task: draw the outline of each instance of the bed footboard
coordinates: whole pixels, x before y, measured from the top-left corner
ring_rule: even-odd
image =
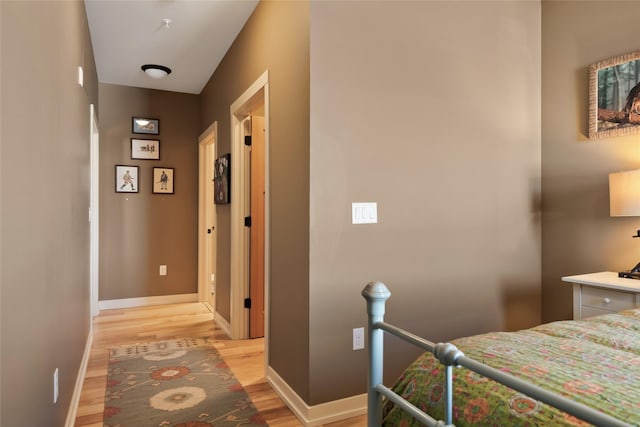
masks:
[[[397,406],[406,411],[423,424],[429,426],[453,426],[453,368],[461,366],[507,386],[541,402],[548,404],[573,416],[597,426],[619,427],[630,427],[631,425],[584,405],[529,383],[467,357],[451,343],[435,344],[399,328],[384,322],[385,304],[391,293],[382,282],[370,282],[361,293],[367,302],[369,344],[368,395],[368,427],[377,427],[382,425],[382,395]],[[445,366],[444,400],[445,404],[445,420],[434,419],[388,388],[383,385],[383,352],[385,332],[394,335],[431,353]]]

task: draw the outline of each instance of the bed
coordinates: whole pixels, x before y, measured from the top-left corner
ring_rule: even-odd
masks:
[[[452,425],[459,426],[640,426],[640,308],[578,321],[559,321],[516,332],[495,332],[458,339],[448,343],[435,344],[384,322],[384,304],[391,294],[383,283],[372,282],[361,292],[367,301],[369,324],[368,426],[407,426],[416,425],[439,426]],[[427,350],[413,362],[389,389],[382,382],[383,333],[390,333]]]

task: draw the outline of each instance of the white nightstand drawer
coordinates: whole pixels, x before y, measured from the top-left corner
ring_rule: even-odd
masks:
[[[592,317],[608,314],[610,314],[614,313],[613,311],[596,308],[586,306],[582,306],[581,309],[581,314],[580,318],[582,319],[586,319]]]
[[[630,309],[635,307],[635,294],[621,291],[616,291],[609,289],[598,288],[582,285],[582,306],[591,307],[614,312]]]

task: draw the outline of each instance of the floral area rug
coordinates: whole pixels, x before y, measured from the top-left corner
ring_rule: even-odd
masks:
[[[149,427],[153,426],[182,427],[224,427],[237,426],[250,427],[267,425],[260,416],[245,391],[214,347],[204,338],[188,338],[111,348],[105,398],[104,427]]]

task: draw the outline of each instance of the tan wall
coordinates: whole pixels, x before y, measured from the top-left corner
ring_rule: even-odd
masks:
[[[640,259],[640,241],[630,238],[640,226],[637,218],[609,218],[608,176],[610,172],[636,169],[640,167],[640,151],[637,144],[639,136],[618,137],[591,141],[587,139],[588,127],[588,65],[605,59],[638,50],[636,17],[640,15],[640,3],[620,1],[585,2],[559,1],[543,1],[542,6],[542,102],[543,272],[543,321],[572,318],[571,287],[561,282],[561,276],[601,271],[618,271],[631,269]]]
[[[270,336],[269,363],[304,399],[308,398],[308,324],[309,188],[309,6],[307,2],[287,1],[262,1],[258,6],[202,93],[202,132],[214,122],[218,122],[218,156],[230,152],[230,106],[265,70],[269,69],[270,107],[270,149],[269,158],[271,223],[270,228]],[[230,205],[218,205],[217,210],[217,239],[216,310],[229,320],[230,240]]]
[[[0,237],[1,289],[1,408],[0,424],[4,427],[42,426],[60,426],[64,424],[89,330],[89,123],[89,105],[97,102],[97,81],[83,4],[79,1],[4,2],[0,3],[1,25],[1,141],[0,156],[1,178],[0,198],[1,208]],[[57,404],[53,404],[52,379],[56,367],[59,371],[60,396]],[[76,84],[77,68],[80,64],[84,67],[85,89]]]
[[[194,95],[105,84],[100,84],[100,285],[99,300],[197,293],[197,226],[199,97]],[[128,165],[139,166],[138,193],[115,193],[115,165]],[[131,138],[160,139],[160,160],[131,160]],[[154,167],[174,167],[174,194],[152,194],[152,171]],[[158,118],[160,135],[135,135],[131,133],[132,116]],[[159,267],[167,264],[167,276],[159,276]]]
[[[311,50],[310,331],[310,404],[315,404],[366,392],[366,351],[351,351],[352,328],[366,325],[365,303],[360,293],[368,281],[378,280],[387,283],[392,293],[387,312],[389,320],[436,341],[491,330],[515,329],[537,324],[540,319],[540,90],[540,5],[535,2],[311,2]],[[391,344],[386,356],[388,381],[392,381],[414,354],[396,341],[388,340]],[[351,202],[378,202],[378,225],[351,225]]]

